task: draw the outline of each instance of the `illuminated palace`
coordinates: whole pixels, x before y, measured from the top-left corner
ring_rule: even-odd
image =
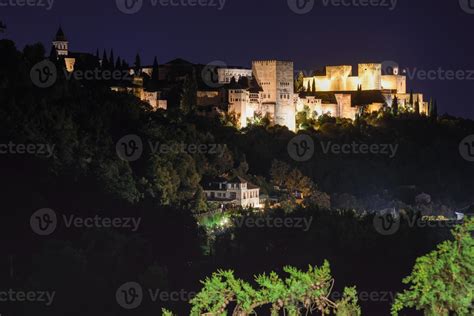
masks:
[[[326,66],[324,74],[303,78],[303,88],[298,94],[294,92],[294,75],[293,62],[274,61],[254,61],[252,69],[253,78],[249,87],[238,87],[234,89],[229,88],[229,111],[235,112],[239,118],[240,127],[245,127],[257,112],[262,115],[268,114],[274,118],[274,123],[286,126],[291,130],[295,130],[295,113],[303,111],[309,112],[311,118],[326,114],[340,118],[355,119],[357,114],[363,110],[369,112],[378,111],[385,107],[391,107],[396,96],[399,105],[413,110],[417,102],[421,113],[428,114],[428,103],[423,100],[423,95],[419,93],[407,93],[407,87],[406,76],[400,75],[398,68],[394,68],[392,74],[382,75],[382,63],[358,64],[358,76],[353,76],[352,66],[348,65],[336,66]]]
[[[218,115],[225,111],[236,115],[239,127],[244,128],[257,117],[268,116],[274,123],[296,131],[296,113],[304,111],[312,118],[327,114],[339,118],[355,119],[361,111],[373,112],[392,107],[394,98],[398,100],[398,105],[413,111],[416,103],[421,114],[428,114],[428,104],[420,93],[407,93],[407,78],[399,73],[399,68],[394,68],[391,74],[382,74],[382,63],[366,63],[358,65],[358,74],[354,75],[351,65],[327,66],[322,73],[307,77],[299,78],[295,93],[295,73],[292,61],[265,60],[253,61],[251,68],[215,66],[212,70],[216,82],[208,83],[204,77],[204,71],[209,71],[208,66],[193,64],[181,59],[177,59],[162,65],[155,65],[159,71],[158,80],[154,86],[144,85],[144,77],[152,78],[153,66],[141,66],[137,74],[135,67],[128,68],[133,79],[128,82],[116,83],[110,88],[114,91],[134,94],[142,100],[151,104],[154,109],[167,109],[171,99],[176,103],[176,99],[172,95],[173,91],[180,91],[183,83],[189,75],[196,74],[197,86],[197,114],[208,115]],[[91,54],[70,53],[69,42],[60,27],[53,42],[57,56],[63,58],[68,71],[73,71],[77,59]]]

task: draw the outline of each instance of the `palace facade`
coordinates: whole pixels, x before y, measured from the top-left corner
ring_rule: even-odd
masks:
[[[257,118],[268,117],[275,124],[288,127],[291,131],[297,131],[296,116],[298,112],[305,112],[309,118],[316,118],[322,115],[328,115],[338,118],[354,119],[362,112],[374,112],[392,107],[394,99],[398,99],[398,105],[413,111],[417,104],[421,114],[428,114],[428,104],[421,93],[407,93],[407,78],[399,73],[399,68],[394,68],[390,74],[382,74],[382,63],[363,63],[358,65],[357,75],[353,74],[352,65],[325,66],[324,72],[314,75],[300,78],[296,87],[294,82],[300,75],[295,73],[293,61],[261,60],[253,61],[251,68],[217,66],[213,69],[209,69],[209,65],[192,64],[180,58],[158,66],[159,72],[153,85],[146,85],[143,77],[153,78],[153,66],[143,66],[137,71],[134,66],[128,68],[132,80],[112,83],[112,91],[130,93],[147,102],[155,109],[167,109],[169,103],[178,104],[179,92],[186,78],[195,77],[197,88],[197,112],[201,115],[221,115],[225,112],[235,114],[240,128],[244,128]],[[96,58],[98,63],[102,66],[102,61],[99,57],[88,54],[70,53],[69,42],[60,26],[53,41],[53,47],[58,58],[63,58],[67,71],[73,72],[78,58]],[[213,72],[210,77],[217,81],[210,83],[204,78],[209,71]]]

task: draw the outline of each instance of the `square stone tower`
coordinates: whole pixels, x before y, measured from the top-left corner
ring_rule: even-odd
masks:
[[[293,62],[286,61],[267,60],[263,61],[254,61],[252,64],[253,75],[263,90],[261,103],[274,106],[274,111],[275,115],[274,120],[275,124],[288,127],[291,130],[296,131],[296,106],[293,99],[294,93],[294,67]]]
[[[369,63],[365,64],[358,64],[358,74],[361,87],[362,85],[362,90],[381,90],[382,85],[381,81],[382,77],[382,65],[377,63]]]

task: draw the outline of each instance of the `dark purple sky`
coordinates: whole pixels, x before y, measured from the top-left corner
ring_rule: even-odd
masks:
[[[420,78],[409,81],[409,87],[424,93],[428,97],[437,97],[441,113],[447,112],[454,115],[474,118],[474,14],[469,14],[461,8],[460,1],[467,9],[470,2],[474,12],[474,0],[435,1],[431,0],[399,0],[394,10],[384,7],[336,7],[329,2],[329,6],[324,6],[323,0],[315,0],[316,4],[311,12],[304,14],[295,14],[289,7],[288,2],[297,0],[227,0],[222,11],[216,7],[152,6],[150,0],[145,0],[142,8],[137,14],[127,15],[119,11],[115,0],[55,0],[52,8],[0,6],[0,17],[8,26],[7,37],[14,40],[21,49],[25,44],[41,41],[49,48],[57,27],[61,23],[74,51],[95,52],[96,48],[114,48],[115,56],[120,55],[132,62],[137,51],[141,54],[143,63],[151,63],[155,54],[161,63],[180,56],[193,62],[206,63],[219,59],[231,65],[250,66],[252,59],[277,59],[294,60],[296,68],[307,71],[327,65],[352,64],[390,60],[398,62],[402,68],[425,70],[463,71],[466,78],[473,69],[472,79],[442,80],[437,73],[434,80]],[[218,0],[194,0],[217,4]],[[9,1],[27,1],[23,0],[0,0],[0,4]],[[358,3],[365,0],[345,0]],[[35,2],[49,0],[27,0]],[[192,0],[177,0],[188,2]]]

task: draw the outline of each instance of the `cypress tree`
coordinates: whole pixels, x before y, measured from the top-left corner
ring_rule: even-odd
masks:
[[[103,53],[102,62],[101,67],[102,65],[102,69],[108,69],[109,67],[109,63],[106,51],[104,49]]]
[[[432,117],[430,118],[434,117],[434,107],[433,100],[434,99],[430,98],[429,107],[428,106],[429,117]]]
[[[304,76],[303,72],[299,72],[297,77],[295,81],[295,91],[296,93],[304,91]]]
[[[193,69],[193,73],[187,76],[185,81],[183,84],[181,96],[180,107],[181,111],[185,114],[193,113],[197,104],[197,82],[196,73]],[[235,82],[235,78],[231,79]]]
[[[57,61],[58,60],[58,56],[57,51],[54,45],[53,45],[51,49],[50,55],[50,59],[53,61]]]
[[[123,59],[122,62],[122,70],[128,70],[129,68],[129,66],[127,62]]]
[[[397,115],[398,113],[399,106],[398,101],[398,100],[397,96],[395,96],[392,102],[392,110],[394,115]]]
[[[136,58],[135,56],[135,61],[134,65],[135,69],[135,74],[138,75],[140,73],[141,69],[141,58],[139,54],[137,52]]]
[[[120,70],[122,69],[122,62],[120,57],[117,57],[117,60],[115,65],[115,69]]]
[[[437,118],[438,116],[438,108],[437,101],[435,98],[433,109],[433,118]]]
[[[316,84],[315,79],[313,79],[312,86],[312,92],[315,93],[316,91]]]
[[[110,70],[113,70],[115,65],[114,64],[115,60],[114,56],[114,52],[112,48],[111,50],[110,55],[110,64],[109,66]]]
[[[159,80],[159,67],[157,59],[157,57],[155,56],[153,64],[152,73],[152,77],[151,79],[156,82]]]

